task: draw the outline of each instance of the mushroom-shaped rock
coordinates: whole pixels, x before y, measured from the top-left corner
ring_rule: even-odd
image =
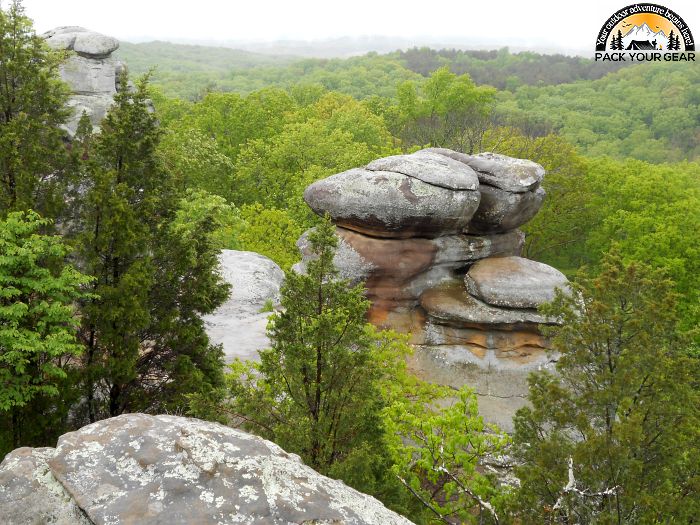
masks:
[[[49,45],[54,49],[72,50],[82,56],[92,58],[104,58],[108,56],[119,47],[119,42],[116,38],[105,35],[77,26],[64,26],[53,29],[43,35]]]
[[[387,509],[377,500],[348,487],[343,482],[324,477],[303,464],[297,455],[289,454],[273,443],[238,430],[214,423],[168,415],[127,414],[92,424],[60,437],[55,453],[48,463],[54,475],[90,520],[96,524],[131,523],[263,524],[283,524],[321,523],[409,525],[409,521]]]
[[[113,103],[113,98],[119,87],[119,72],[124,70],[124,66],[115,58],[109,55],[120,46],[117,39],[75,26],[58,27],[43,35],[49,45],[55,49],[74,51],[60,66],[60,77],[70,86],[72,93],[68,103],[71,113],[64,127],[70,137],[74,137],[81,115],[85,112],[94,126],[99,127],[100,123]]]
[[[446,178],[442,185],[427,182],[416,177],[393,171],[379,171],[357,168],[318,181],[306,188],[303,199],[319,216],[328,213],[337,225],[374,236],[395,238],[418,237],[437,237],[461,232],[468,224],[479,204],[479,192],[469,189],[454,189],[447,186],[457,184],[453,178]],[[409,166],[419,166],[424,161],[416,155]]]
[[[568,281],[562,273],[548,265],[516,256],[483,259],[474,264],[465,275],[465,282],[467,289],[471,295],[491,305],[510,308],[536,308],[542,304],[550,301],[554,298],[556,289],[568,290]]]
[[[257,253],[244,251],[222,250],[219,259],[222,277],[232,286],[229,299],[214,312],[203,317],[206,331],[212,343],[222,344],[226,361],[231,362],[236,358],[257,360],[259,351],[270,346],[266,333],[267,320],[271,312],[265,310],[266,303],[279,304],[281,285],[284,279],[284,273],[275,262]]]

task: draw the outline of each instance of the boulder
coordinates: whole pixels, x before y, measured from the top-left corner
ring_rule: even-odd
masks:
[[[400,239],[377,238],[336,226],[336,231],[339,241],[334,259],[334,263],[341,277],[350,280],[353,285],[363,281],[367,288],[367,295],[374,306],[392,309],[401,306],[415,306],[424,291],[454,277],[455,272],[482,258],[500,255],[520,255],[524,240],[524,234],[518,230],[507,233],[483,236],[451,235],[431,239],[419,237]],[[295,267],[296,271],[305,272],[305,265],[312,257],[307,232],[296,242],[302,254],[302,262]]]
[[[5,491],[0,493],[0,515],[7,524],[7,516],[23,516],[21,523],[95,524],[99,525],[185,523],[228,525],[233,524],[365,524],[410,525],[410,521],[387,509],[376,499],[358,492],[339,481],[326,478],[303,464],[297,455],[289,454],[273,443],[227,426],[194,419],[167,415],[127,414],[92,424],[60,437],[56,449],[28,449],[10,454],[0,467],[1,476],[16,483],[17,487],[3,485]],[[52,497],[50,492],[37,492],[31,501],[30,486],[37,470],[36,463],[49,466],[46,474],[61,500]],[[51,521],[60,512],[79,509],[73,521]],[[17,460],[18,456],[42,458],[38,460]],[[47,514],[53,508],[56,512]]]
[[[410,155],[398,155],[380,158],[367,164],[366,169],[372,171],[387,171],[399,173],[412,177],[432,185],[454,190],[478,190],[479,183],[476,173],[468,166],[443,155],[424,150]]]
[[[514,193],[486,185],[480,186],[481,200],[478,208],[466,229],[470,233],[480,234],[506,232],[520,227],[532,219],[538,212],[543,202],[545,195],[545,190],[541,187],[533,191]]]
[[[112,96],[117,93],[117,65],[118,61],[112,57],[101,59],[92,59],[77,55],[73,55],[64,62],[61,67],[61,79],[69,84],[73,93],[82,95],[91,94],[104,94]]]
[[[479,192],[469,189],[451,189],[444,186],[454,182],[451,178],[443,185],[428,183],[418,178],[393,171],[383,171],[355,168],[312,183],[304,192],[304,200],[319,215],[329,214],[337,225],[373,236],[395,238],[418,237],[434,237],[459,233],[467,226],[479,203]],[[422,165],[421,157],[415,157],[409,166]],[[426,168],[437,163],[425,163]]]
[[[477,174],[481,198],[479,206],[465,231],[477,234],[503,232],[518,228],[533,218],[539,210],[545,196],[545,190],[539,187],[546,171],[540,165],[531,161],[488,152],[475,155],[469,155],[443,148],[427,148],[416,154],[438,155],[473,168]]]
[[[60,483],[56,480],[47,463],[53,456],[55,448],[33,448],[23,447],[10,452],[0,464],[0,521],[5,525],[51,524],[56,525],[91,525],[92,523],[68,494]]]
[[[510,256],[483,259],[474,264],[465,275],[465,283],[468,292],[475,297],[491,305],[509,308],[537,308],[542,304],[553,300],[556,289],[568,290],[568,280],[562,273],[548,265],[520,257]]]
[[[542,166],[530,160],[514,158],[499,154],[487,152],[467,157],[464,162],[476,171],[480,184],[484,184],[498,188],[508,192],[519,193],[532,191],[538,188],[546,173]]]
[[[537,325],[553,323],[535,309],[498,307],[487,304],[466,292],[462,281],[451,281],[441,286],[429,289],[421,295],[420,304],[426,312],[428,319],[434,323],[460,327],[476,327],[485,325],[495,329],[501,327],[512,330],[513,326],[532,325],[531,331],[537,331]]]
[[[235,358],[257,360],[259,350],[269,347],[269,341],[266,335],[267,319],[271,312],[266,310],[266,306],[279,306],[280,290],[285,274],[278,265],[268,258],[253,252],[222,250],[219,258],[222,276],[231,286],[230,298],[213,313],[203,317],[207,334],[213,344],[223,344],[226,362],[232,362]]]
[[[63,26],[51,30],[43,35],[49,45],[53,49],[74,51],[82,56],[90,58],[104,58],[108,56],[119,47],[119,40],[78,26]]]

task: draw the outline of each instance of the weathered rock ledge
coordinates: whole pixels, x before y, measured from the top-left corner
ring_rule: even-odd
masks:
[[[410,521],[388,510],[376,499],[358,492],[339,481],[326,478],[303,464],[296,455],[289,454],[273,443],[232,428],[195,419],[163,415],[128,414],[95,423],[60,437],[56,448],[20,448],[8,454],[0,465],[0,521],[5,525],[45,524],[62,525],[235,524],[410,525]]]

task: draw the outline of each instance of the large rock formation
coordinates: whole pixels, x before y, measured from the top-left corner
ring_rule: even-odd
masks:
[[[376,499],[358,492],[339,481],[324,477],[302,463],[296,455],[289,454],[273,443],[229,427],[184,417],[128,414],[95,423],[60,437],[56,448],[20,448],[8,454],[0,466],[0,521],[3,525],[52,524],[57,525],[202,524],[323,524],[410,525],[410,521],[388,510]]]
[[[486,419],[510,430],[513,412],[524,404],[527,391],[526,377],[531,370],[548,365],[547,344],[539,327],[552,322],[536,311],[539,305],[552,299],[556,288],[566,289],[567,279],[552,267],[520,257],[525,236],[518,228],[535,216],[546,194],[540,185],[546,172],[535,162],[487,153],[472,156],[441,148],[432,148],[412,154],[387,157],[317,182],[307,188],[304,195],[307,204],[318,214],[330,213],[340,241],[334,261],[342,276],[354,282],[365,281],[371,302],[370,321],[379,326],[411,333],[416,352],[410,363],[415,372],[426,379],[458,387],[466,384],[474,387],[480,397],[481,410]],[[305,234],[297,242],[304,260],[295,268],[301,272],[311,255]]]
[[[203,317],[206,331],[212,343],[223,345],[226,362],[231,362],[237,358],[248,360],[258,360],[258,351],[269,347],[269,341],[266,335],[267,320],[271,312],[269,306],[275,307],[279,305],[281,285],[284,279],[284,273],[278,265],[268,258],[253,252],[222,250],[219,258],[222,276],[231,286],[230,298],[213,313]]]
[[[84,112],[89,116],[94,127],[98,127],[113,102],[113,98],[119,88],[120,76],[125,70],[125,66],[111,55],[119,46],[118,40],[77,26],[68,26],[55,28],[43,35],[51,48],[70,52],[69,58],[60,66],[60,76],[70,86],[72,93],[69,102],[71,114],[64,127],[71,138],[75,134],[79,120]]]

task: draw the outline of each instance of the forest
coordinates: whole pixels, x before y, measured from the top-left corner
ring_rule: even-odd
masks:
[[[340,59],[310,59],[168,43],[122,44],[118,53],[130,69],[98,133],[84,116],[71,143],[62,132],[69,92],[57,73],[66,53],[50,50],[17,2],[0,9],[0,191],[0,457],[19,446],[54,446],[57,436],[91,422],[129,412],[174,413],[243,426],[298,455],[311,467],[374,497],[416,523],[697,523],[700,506],[700,69],[692,63],[616,65],[581,58],[525,52],[414,49]],[[432,145],[467,153],[490,151],[535,161],[546,169],[544,206],[526,227],[525,257],[557,267],[574,283],[575,296],[559,296],[543,309],[564,322],[548,334],[560,356],[555,373],[539,371],[530,376],[529,406],[518,411],[511,436],[480,420],[475,393],[424,383],[407,372],[404,357],[412,351],[404,335],[377,329],[365,321],[369,305],[361,286],[348,288],[332,265],[337,242],[329,221],[314,214],[301,198],[310,183],[384,156],[415,151]],[[275,261],[287,273],[280,309],[267,327],[272,343],[258,364],[242,362],[224,368],[221,348],[209,343],[201,317],[219,307],[230,292],[216,269],[220,249],[255,251]],[[297,374],[313,360],[301,342],[311,340],[329,351],[329,373],[350,381],[314,385],[337,396],[328,410],[293,402],[310,384]],[[481,467],[482,459],[505,454],[512,458],[518,483],[507,484]],[[295,241],[308,229],[316,258],[303,276],[290,269],[301,258]],[[315,309],[322,293],[329,309]]]

